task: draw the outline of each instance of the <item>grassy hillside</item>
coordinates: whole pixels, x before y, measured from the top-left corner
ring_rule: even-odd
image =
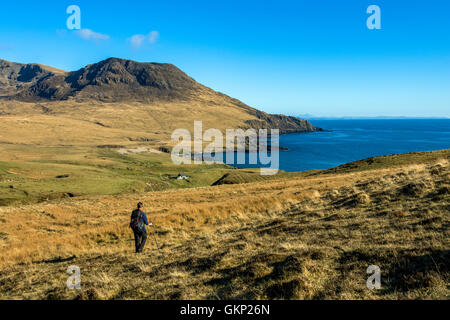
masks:
[[[336,170],[272,178],[268,181],[258,181],[241,184],[167,190],[133,194],[90,196],[57,200],[36,204],[0,208],[0,299],[15,299],[267,299],[449,299],[449,269],[450,155],[448,151],[424,153],[378,158],[366,166],[364,162]],[[130,211],[139,199],[143,201],[154,225],[146,250],[142,255],[134,255],[132,234],[128,228]],[[67,277],[66,270],[69,265],[79,265],[82,276],[82,291],[71,291],[65,288]],[[366,270],[369,265],[378,265],[381,270],[382,289],[373,291],[366,288]]]
[[[0,60],[0,299],[430,299],[449,299],[449,292],[450,150],[377,157],[349,163],[332,169],[262,176],[255,169],[238,170],[225,165],[174,165],[167,152],[175,143],[169,140],[174,129],[193,129],[194,121],[202,119],[203,129],[260,128],[279,128],[281,133],[320,131],[305,120],[279,115],[269,115],[232,98],[203,86],[172,65],[136,62],[111,58],[70,73],[35,64],[24,65]],[[128,226],[131,210],[142,200],[153,224],[145,253],[133,254],[133,236]],[[366,269],[370,264],[381,267],[382,289],[373,291],[366,289]],[[71,264],[81,267],[82,291],[66,290],[67,269]],[[190,176],[190,180],[176,180],[179,172]]]
[[[11,205],[28,204],[57,199],[93,195],[109,195],[139,193],[177,188],[188,188],[204,186],[208,186],[225,174],[234,169],[225,165],[174,165],[170,159],[170,155],[154,149],[148,149],[148,152],[119,154],[120,148],[99,147],[95,148],[87,147],[49,147],[10,145],[2,145],[0,149],[0,206]],[[181,181],[174,179],[181,173],[185,173],[191,179]]]
[[[193,131],[194,120],[202,120],[204,129],[214,128],[221,129],[245,127],[245,120],[256,119],[244,110],[234,105],[225,99],[211,101],[212,97],[199,95],[196,101],[156,102],[150,105],[135,102],[131,103],[105,103],[96,101],[82,102],[71,101],[38,103],[28,103],[16,101],[0,101],[0,131],[6,134],[0,134],[0,142],[5,143],[56,146],[74,146],[123,145],[129,146],[143,144],[161,145],[168,142],[173,131],[179,128],[187,129]]]
[[[21,64],[0,60],[0,132],[9,134],[0,134],[0,143],[15,143],[53,146],[72,145],[94,146],[100,144],[132,144],[141,142],[159,144],[169,141],[173,131],[180,128],[191,130],[195,120],[202,120],[205,130],[212,128],[221,130],[239,128],[278,128],[281,133],[294,132],[309,132],[319,130],[305,120],[282,115],[271,115],[251,107],[238,100],[211,89],[199,83],[171,64],[151,63],[140,63],[129,60],[110,58],[72,72],[66,72],[35,64]]]

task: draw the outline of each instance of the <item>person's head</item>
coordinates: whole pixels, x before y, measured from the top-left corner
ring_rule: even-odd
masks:
[[[141,202],[140,201],[137,205],[137,208],[140,209],[143,207],[143,203]]]

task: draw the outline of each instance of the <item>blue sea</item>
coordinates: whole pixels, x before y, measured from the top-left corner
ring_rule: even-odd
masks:
[[[280,135],[280,146],[288,149],[288,151],[280,151],[280,169],[289,172],[331,168],[345,163],[370,157],[401,153],[450,149],[450,119],[412,119],[372,120],[310,120],[313,125],[330,131],[326,132],[300,133]],[[236,167],[243,168],[258,167],[258,165],[236,165]]]

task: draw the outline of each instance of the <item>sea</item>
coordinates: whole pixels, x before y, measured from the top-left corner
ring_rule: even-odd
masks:
[[[288,172],[304,171],[315,169],[327,169],[346,163],[371,157],[402,153],[450,149],[450,119],[358,119],[340,120],[309,120],[315,126],[327,130],[323,132],[296,133],[281,135],[279,139],[279,146],[288,149],[279,153],[279,169]],[[231,165],[240,168],[266,167],[259,164],[249,164],[247,153],[245,165],[235,163]],[[238,154],[234,153],[235,160]]]

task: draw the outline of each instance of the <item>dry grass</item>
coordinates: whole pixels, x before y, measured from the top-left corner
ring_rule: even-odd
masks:
[[[194,121],[202,119],[204,130],[215,128],[222,130],[233,128],[245,127],[245,120],[256,120],[255,116],[249,114],[247,110],[238,106],[226,96],[217,96],[207,91],[202,94],[197,95],[195,101],[157,102],[152,104],[132,103],[105,103],[93,100],[88,102],[65,101],[60,102],[31,103],[0,100],[0,143],[34,145],[57,146],[86,146],[109,145],[137,146],[145,142],[146,146],[151,145],[157,146],[169,144],[171,135],[174,130],[180,128],[187,129],[193,132]]]
[[[300,299],[445,299],[449,297],[449,242],[450,176],[448,156],[433,162],[383,169],[287,178],[244,184],[155,192],[138,195],[87,197],[26,206],[0,208],[0,297],[6,299]],[[134,255],[132,235],[128,227],[129,213],[138,200],[143,200],[155,226],[148,240],[147,250],[141,255]],[[73,264],[80,266],[82,274],[82,291],[72,291],[65,289],[67,267]],[[366,289],[367,267],[373,264],[380,266],[382,274],[382,289],[373,291]],[[155,238],[161,247],[156,249]]]

